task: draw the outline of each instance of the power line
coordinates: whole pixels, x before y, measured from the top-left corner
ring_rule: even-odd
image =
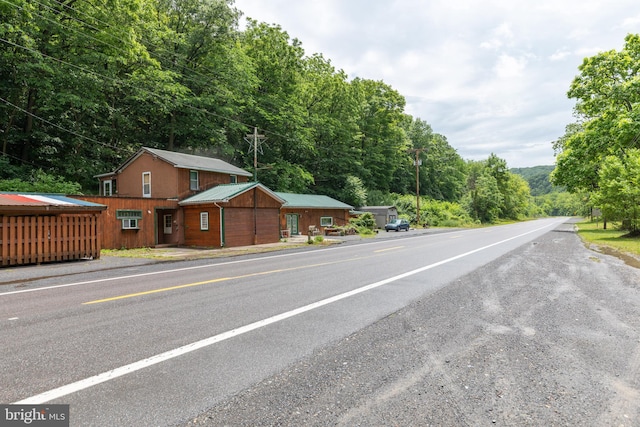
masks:
[[[20,107],[1,97],[0,96],[0,100],[6,104],[28,115],[49,125],[64,131],[91,142],[93,142],[118,151],[122,150],[122,148],[110,145],[106,143],[96,140],[96,139],[79,134],[76,132],[65,128],[57,124],[36,115]]]
[[[181,75],[184,75],[184,70],[203,78],[210,79],[212,76],[201,73],[194,68],[185,65],[191,65],[195,66],[194,61],[184,58],[176,53],[169,52],[163,46],[155,44],[149,39],[141,35],[140,40],[144,42],[145,48],[149,45],[158,51],[153,53],[165,52],[169,55],[163,55],[170,65],[173,61],[167,57],[176,58],[182,61],[181,67],[181,71],[176,71],[178,64],[174,63],[173,70],[177,72]],[[105,26],[106,28],[113,29],[111,24],[96,17],[74,8],[58,0],[50,0],[63,8],[85,16]],[[74,16],[65,13],[64,15],[97,31],[104,31],[102,29],[79,19]],[[238,123],[242,125],[250,128],[251,126],[225,116],[220,115],[216,115],[217,117]],[[131,41],[116,37],[110,33],[108,35],[125,44],[132,46]],[[265,132],[282,138],[290,141],[290,137],[271,131],[265,131]],[[208,67],[197,64],[199,66],[209,72],[213,77],[218,77],[217,73]],[[35,0],[32,1],[58,13],[58,11]],[[63,28],[68,28],[61,23],[55,23]],[[268,108],[261,107],[274,114],[274,111]],[[212,88],[219,93],[222,92],[216,88]],[[83,33],[74,29],[75,32]],[[96,40],[99,42],[105,43],[100,40]],[[107,44],[109,47],[114,45]],[[6,2],[8,0],[0,0]],[[146,51],[151,55],[150,51]]]
[[[106,76],[89,69],[68,62],[51,56],[31,48],[23,46],[0,37],[0,41],[13,46],[39,55],[43,57],[59,63],[101,78],[107,80],[127,86],[129,83],[118,78]],[[205,113],[224,120],[231,121],[246,127],[250,127],[251,126],[238,120],[215,113],[208,110],[196,107],[187,103],[183,104],[183,105],[197,111]],[[158,97],[162,96],[156,92],[151,91],[147,89],[143,89],[137,88],[149,95],[152,95]]]

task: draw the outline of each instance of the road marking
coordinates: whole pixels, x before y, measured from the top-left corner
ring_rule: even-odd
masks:
[[[287,257],[300,256],[314,254],[327,251],[344,249],[350,246],[341,246],[322,249],[317,249],[312,251],[308,251],[275,255],[256,258],[229,261],[218,263],[172,269],[145,273],[141,273],[123,276],[77,282],[65,284],[40,287],[6,292],[0,293],[0,297],[31,292],[86,285],[95,284],[113,281],[133,279],[137,278],[169,273],[173,273],[208,268],[216,268],[221,266],[259,261]],[[360,244],[361,246],[386,243],[384,241]],[[408,237],[409,238],[424,237],[422,236]]]
[[[141,273],[123,276],[77,282],[65,284],[39,287],[12,291],[0,293],[0,297],[31,292],[35,292],[54,289],[102,283],[106,282],[132,279],[162,274],[180,272],[208,268],[216,268],[220,266],[243,263],[287,257],[300,256],[314,254],[321,252],[345,249],[351,246],[339,246],[337,247],[331,247],[323,249],[317,249],[313,251],[308,251],[274,255],[256,258],[229,261],[218,263],[172,269],[145,273]],[[467,230],[454,231],[447,234],[461,234],[472,233],[479,229],[469,229]],[[361,243],[360,246],[383,244],[389,242],[386,239],[381,241],[376,241],[368,243]],[[423,234],[416,236],[405,237],[411,239],[426,237]]]
[[[234,329],[222,333],[202,340],[119,367],[82,380],[77,381],[13,403],[32,405],[45,403],[117,378],[195,351],[235,337],[333,303],[431,269],[505,243],[552,226],[558,223],[553,223],[458,255],[414,270],[395,276],[328,298]]]
[[[385,252],[387,251],[396,250],[404,248],[406,246],[396,246],[398,247],[394,247],[383,249],[377,250],[373,252],[375,253]]]
[[[281,269],[259,272],[236,276],[226,277],[180,285],[127,294],[81,303],[84,305],[94,304],[107,302],[130,298],[158,293],[165,292],[192,287],[232,280],[259,276],[279,273],[288,271],[292,271],[309,268],[319,267],[358,260],[364,259],[364,257],[356,257],[354,258],[344,259],[330,262],[320,263]]]

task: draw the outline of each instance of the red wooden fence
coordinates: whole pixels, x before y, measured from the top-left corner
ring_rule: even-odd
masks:
[[[93,214],[28,215],[20,216],[0,216],[0,266],[47,263],[48,262],[96,258],[100,257],[99,213]]]

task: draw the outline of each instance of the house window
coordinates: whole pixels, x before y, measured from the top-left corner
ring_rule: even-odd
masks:
[[[329,227],[333,225],[333,217],[321,217],[320,220],[320,226],[325,227]]]
[[[110,196],[113,194],[112,191],[112,181],[110,180],[107,180],[103,181],[103,196]]]
[[[200,230],[205,231],[209,230],[209,213],[207,212],[201,212],[200,215]]]
[[[116,219],[120,219],[122,222],[122,230],[135,229],[139,229],[139,222],[142,218],[142,210],[116,210]]]
[[[128,218],[126,219],[122,219],[122,228],[123,230],[130,229],[139,229],[138,220],[139,219],[132,218]]]
[[[236,184],[238,182],[237,179],[237,175],[230,175],[230,183],[232,184]]]
[[[198,171],[194,170],[190,170],[190,190],[198,190],[199,188],[199,175]]]
[[[142,196],[145,197],[151,197],[151,172],[143,172],[142,177]]]

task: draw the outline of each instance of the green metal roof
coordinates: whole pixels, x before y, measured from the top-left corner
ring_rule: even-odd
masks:
[[[265,186],[259,183],[253,182],[246,182],[248,183],[227,184],[219,185],[181,201],[178,205],[186,205],[207,203],[220,202],[227,202],[231,199],[238,196],[243,193],[252,189],[258,187],[283,203],[285,202],[282,198]]]
[[[275,193],[287,203],[282,207],[308,208],[312,208],[320,209],[318,208],[339,209],[353,209],[354,207],[325,195],[319,195],[301,194],[277,192]]]

